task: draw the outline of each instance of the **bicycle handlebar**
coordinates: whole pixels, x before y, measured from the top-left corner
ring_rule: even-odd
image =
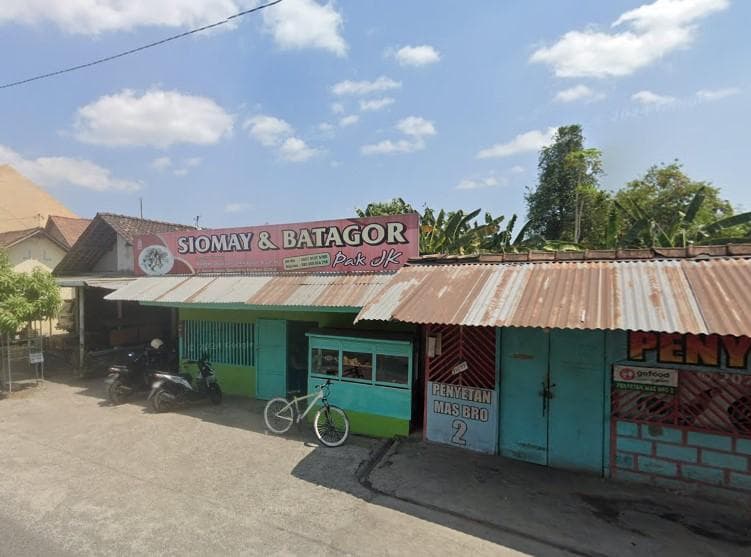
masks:
[[[318,385],[317,384],[315,388],[318,390],[323,389],[324,387],[328,387],[331,385],[331,381],[332,380],[328,379],[323,383]]]

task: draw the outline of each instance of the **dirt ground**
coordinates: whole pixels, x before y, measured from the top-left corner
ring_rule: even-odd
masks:
[[[197,406],[167,414],[151,414],[140,399],[114,408],[103,399],[102,379],[85,381],[58,377],[0,402],[0,554],[17,555],[312,555],[451,555],[469,553],[479,555],[750,555],[749,512],[639,489],[625,488],[592,478],[564,474],[411,440],[397,443],[354,437],[342,448],[319,448],[308,428],[280,438],[264,432],[261,403],[242,399],[228,400],[219,407]]]

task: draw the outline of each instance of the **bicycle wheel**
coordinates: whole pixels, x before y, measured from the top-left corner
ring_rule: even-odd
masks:
[[[274,433],[279,434],[286,433],[292,426],[294,419],[293,409],[289,402],[283,398],[275,398],[270,400],[265,407],[264,414],[265,423],[268,429]]]
[[[314,431],[320,443],[327,447],[337,447],[343,444],[347,439],[349,432],[349,421],[344,411],[337,407],[333,406],[325,406],[316,413],[314,420]]]

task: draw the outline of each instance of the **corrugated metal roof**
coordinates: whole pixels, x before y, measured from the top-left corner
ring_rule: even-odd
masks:
[[[106,296],[107,300],[116,300],[167,303],[218,304],[244,304],[258,306],[333,307],[362,307],[385,285],[394,273],[342,274],[291,274],[240,276],[145,277],[137,279],[130,284]]]
[[[716,258],[704,260],[614,261],[505,264],[419,265],[402,268],[361,311],[356,320],[392,320],[425,324],[432,323],[480,326],[497,326],[590,329],[619,329],[742,335],[751,335],[751,259]]]
[[[105,289],[113,291],[126,286],[132,282],[135,278],[103,278],[101,279],[88,279],[84,281],[86,286]]]
[[[82,275],[78,276],[55,277],[57,285],[61,287],[75,287],[88,286],[98,288],[102,288],[110,290],[116,290],[125,286],[136,280],[135,277],[121,276],[102,276]]]

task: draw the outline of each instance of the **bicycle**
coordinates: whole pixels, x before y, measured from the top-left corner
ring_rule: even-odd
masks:
[[[324,384],[315,386],[317,392],[301,397],[296,396],[290,401],[280,397],[269,400],[264,411],[264,418],[267,428],[275,434],[284,434],[292,427],[293,423],[300,423],[315,406],[320,401],[322,405],[316,413],[313,422],[313,428],[316,436],[320,443],[327,447],[337,447],[343,444],[348,437],[350,427],[348,418],[343,410],[328,403],[328,397],[331,381],[327,380]],[[299,402],[312,398],[304,412],[300,412]]]

